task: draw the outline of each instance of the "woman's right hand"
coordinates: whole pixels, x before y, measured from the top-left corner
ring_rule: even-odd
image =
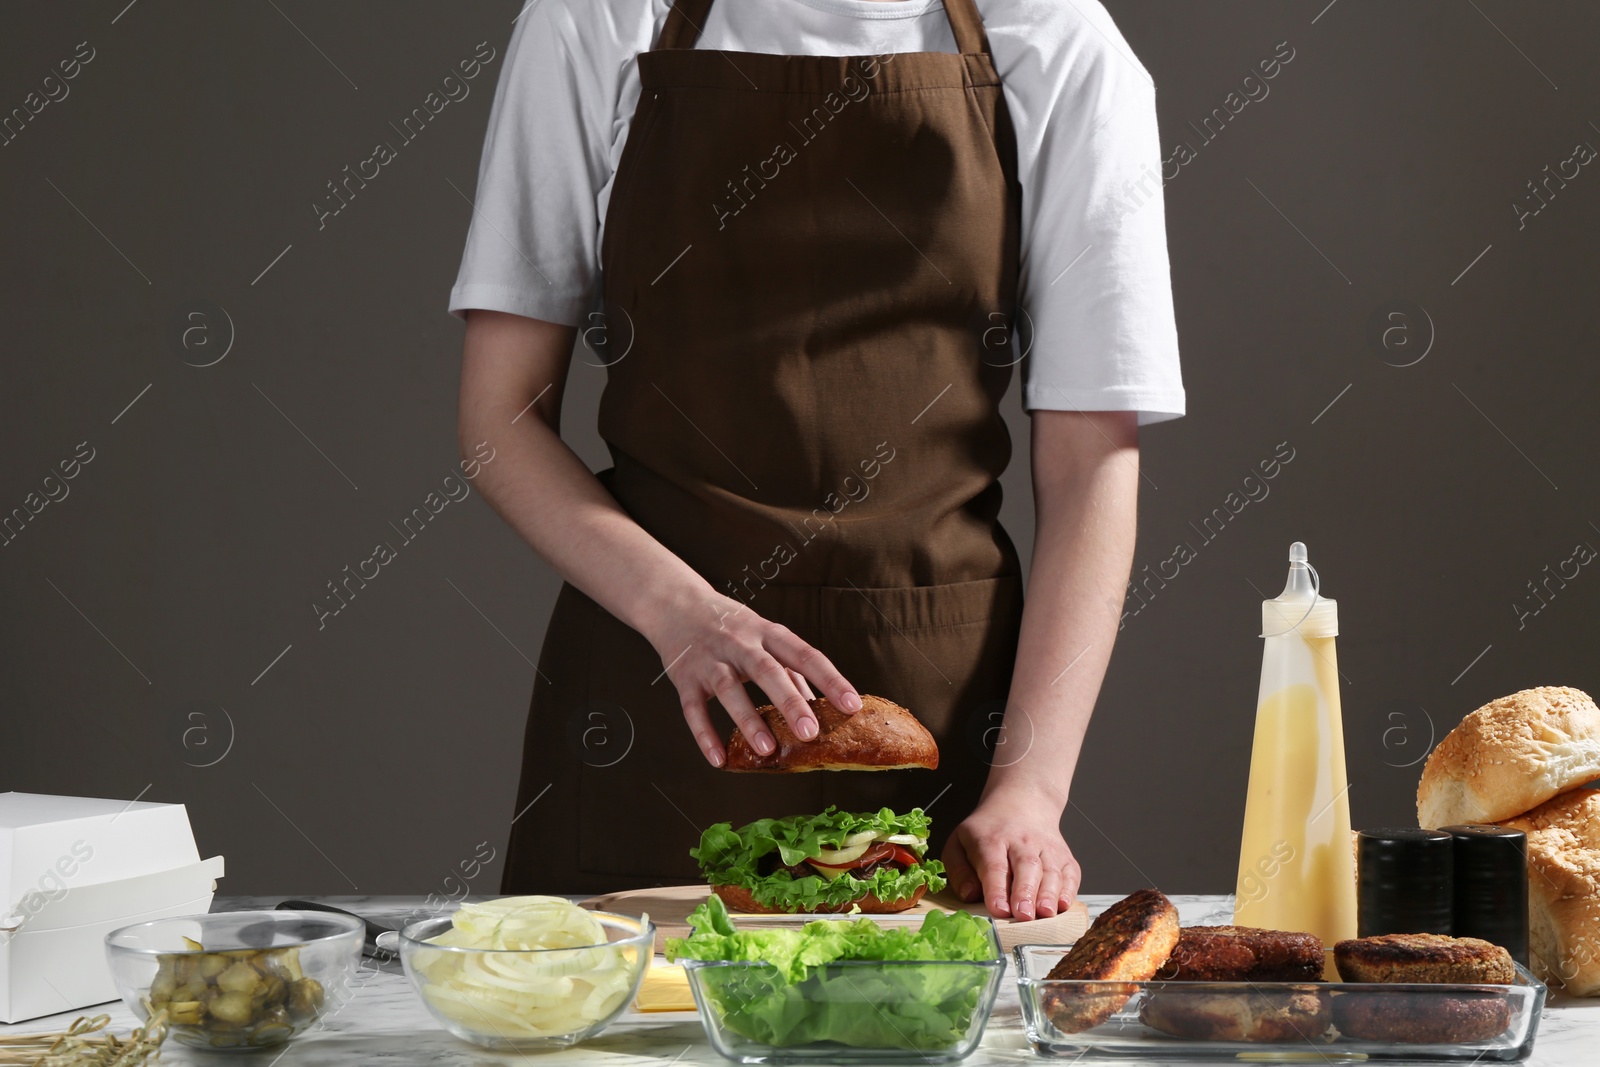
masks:
[[[463,457],[476,457],[480,441],[494,448],[494,463],[480,462],[475,484],[484,497],[563,578],[651,642],[679,694],[684,716],[710,764],[723,767],[727,755],[707,709],[707,699],[717,698],[757,752],[771,753],[776,743],[744,692],[743,683],[753,680],[780,709],[797,738],[815,739],[818,723],[805,700],[807,679],[840,710],[852,714],[861,707],[859,697],[826,657],[785,628],[762,619],[739,600],[722,595],[632,518],[559,434],[560,405],[576,333],[575,328],[516,315],[476,309],[469,312],[463,355],[459,435]]]
[[[775,751],[776,741],[746,693],[744,682],[754,682],[782,714],[796,737],[807,742],[818,735],[818,722],[807,701],[807,680],[837,708],[851,715],[862,707],[859,697],[850,684],[822,653],[783,626],[764,619],[738,600],[710,592],[711,604],[668,613],[667,621],[645,633],[665,666],[664,673],[677,689],[685,719],[707,761],[717,768],[726,764],[726,750],[708,711],[707,701],[716,698],[755,751],[765,756]]]

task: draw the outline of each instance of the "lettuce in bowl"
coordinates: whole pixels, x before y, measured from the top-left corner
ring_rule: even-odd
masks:
[[[854,1048],[930,1051],[977,1045],[992,1005],[1003,965],[991,921],[966,913],[930,912],[919,926],[882,927],[869,918],[816,920],[799,927],[746,929],[736,928],[719,897],[712,896],[690,915],[691,936],[667,940],[667,959],[684,961],[714,1040],[724,1039],[723,1030],[762,1047],[785,1048],[829,1042]]]

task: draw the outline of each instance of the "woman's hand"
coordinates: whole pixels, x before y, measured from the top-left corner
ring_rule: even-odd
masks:
[[[1033,412],[1032,447],[1036,529],[1034,551],[1003,729],[1025,752],[995,763],[977,808],[953,833],[942,856],[953,888],[966,901],[983,899],[992,915],[1026,920],[1052,916],[1073,902],[1082,874],[1059,830],[1078,756],[1117,633],[1133,551],[1139,474],[1137,417],[1131,412],[1040,411]]]
[[[783,627],[763,620],[740,601],[719,594],[699,575],[633,520],[559,435],[560,406],[576,329],[503,312],[470,311],[463,355],[459,434],[464,457],[475,455],[478,441],[495,447],[496,461],[482,466],[476,487],[514,529],[570,583],[652,642],[679,694],[685,717],[709,763],[722,767],[727,756],[706,708],[707,698],[718,698],[758,753],[772,753],[776,744],[742,688],[753,680],[779,708],[798,738],[816,738],[817,722],[807,703],[807,678],[846,714],[860,709],[859,697],[826,657]]]
[[[951,885],[963,900],[971,902],[982,899],[993,916],[1027,920],[1050,917],[1070,907],[1081,881],[1081,871],[1059,830],[1060,803],[1041,792],[1020,788],[990,790],[970,816],[958,826],[947,841],[942,858]]]
[[[744,682],[754,682],[779,710],[796,736],[806,742],[818,736],[818,723],[807,701],[812,695],[808,680],[838,708],[850,715],[861,708],[860,698],[848,682],[823,654],[782,625],[767,621],[737,600],[711,592],[701,594],[694,608],[665,612],[666,622],[643,631],[664,663],[666,674],[677,689],[685,720],[709,763],[718,768],[726,763],[726,752],[706,706],[709,699],[716,698],[757,753],[770,755],[777,744],[746,693]]]

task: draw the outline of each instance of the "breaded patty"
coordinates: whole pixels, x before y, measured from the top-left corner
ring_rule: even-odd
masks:
[[[1497,993],[1461,994],[1442,997],[1434,994],[1376,991],[1371,995],[1360,993],[1342,993],[1334,998],[1333,1019],[1343,1037],[1377,1041],[1416,1044],[1454,1044],[1491,1040],[1506,1030],[1511,1024],[1511,1008],[1505,997]]]
[[[1139,982],[1153,978],[1166,961],[1179,940],[1178,910],[1162,893],[1145,888],[1108,907],[1046,976],[1051,980]],[[1134,985],[1106,987],[1057,987],[1046,994],[1044,1007],[1053,1024],[1064,1033],[1075,1033],[1100,1024],[1122,1007],[1138,988]]]
[[[1144,981],[1152,978],[1169,957],[1179,938],[1178,913],[1176,907],[1156,889],[1142,889],[1111,905],[1099,916],[1048,974],[1049,979]]]
[[[1314,988],[1303,987],[1296,989],[1233,993],[1187,992],[1152,992],[1140,1008],[1140,1021],[1169,1035],[1202,1040],[1270,1043],[1303,1042],[1323,1043],[1332,1040],[1330,997]]]
[[[1196,926],[1181,929],[1178,942],[1167,962],[1155,976],[1160,980],[1183,981],[1272,981],[1319,982],[1324,974],[1325,954],[1321,940],[1313,934],[1229,926]]]
[[[1509,984],[1515,980],[1515,968],[1509,953],[1501,947],[1477,938],[1457,938],[1435,934],[1390,934],[1337,942],[1334,952],[1339,975],[1347,982],[1424,983],[1480,983]]]

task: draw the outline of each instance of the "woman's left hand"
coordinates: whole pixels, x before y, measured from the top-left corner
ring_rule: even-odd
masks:
[[[1059,829],[1060,808],[1058,799],[1021,787],[1001,788],[988,791],[970,816],[958,826],[947,841],[942,857],[950,884],[963,900],[971,902],[982,899],[993,916],[1029,920],[1050,917],[1071,906],[1081,881],[1081,871]]]

